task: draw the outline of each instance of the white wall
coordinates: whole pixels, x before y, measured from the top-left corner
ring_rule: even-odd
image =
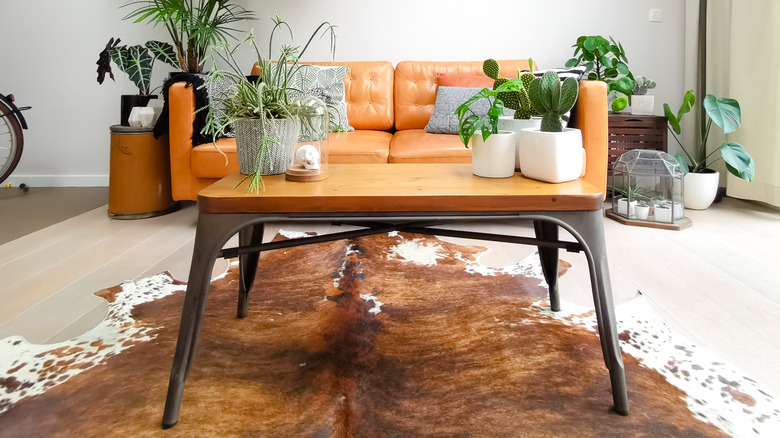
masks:
[[[562,66],[573,53],[571,46],[579,35],[610,35],[624,44],[634,74],[655,78],[656,113],[661,115],[663,101],[678,107],[683,91],[683,64],[685,4],[678,0],[555,0],[538,1],[522,0],[397,0],[393,2],[357,0],[298,0],[276,1],[242,0],[238,2],[257,13],[261,20],[239,26],[246,31],[253,27],[263,47],[271,25],[268,17],[276,13],[291,24],[298,44],[303,44],[319,23],[326,20],[338,26],[336,61],[388,60],[394,63],[404,60],[482,60],[488,58],[534,58],[542,68]],[[135,88],[120,71],[115,81],[97,85],[95,60],[110,37],[117,36],[126,44],[139,44],[151,39],[169,40],[164,29],[121,20],[127,11],[118,8],[124,1],[86,0],[0,1],[0,63],[0,93],[14,92],[20,105],[33,105],[33,110],[24,113],[30,127],[25,133],[25,152],[11,182],[41,186],[83,186],[108,184],[109,152],[109,126],[119,122],[119,94],[133,94]],[[314,42],[304,60],[328,60],[328,40]],[[648,19],[649,9],[663,9],[663,22],[651,23]],[[170,69],[161,63],[153,75],[159,84]],[[249,66],[253,60],[247,55],[244,59]]]

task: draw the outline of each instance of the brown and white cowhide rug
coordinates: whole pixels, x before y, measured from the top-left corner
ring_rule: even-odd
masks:
[[[504,269],[485,268],[477,260],[484,247],[456,245],[421,235],[389,234],[263,253],[247,319],[236,319],[236,267],[213,283],[197,358],[185,389],[178,426],[163,432],[160,423],[179,322],[184,286],[164,274],[99,292],[110,304],[109,316],[100,326],[68,343],[35,346],[18,337],[0,341],[0,436],[276,436],[282,437],[483,436],[779,436],[777,403],[754,382],[667,329],[640,298],[617,309],[632,412],[627,418],[609,412],[612,394],[591,311],[565,306],[564,312],[552,314],[546,306],[546,289],[536,255]]]

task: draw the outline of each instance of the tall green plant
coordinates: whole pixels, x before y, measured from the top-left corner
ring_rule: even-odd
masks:
[[[561,82],[556,72],[547,72],[541,78],[537,78],[530,84],[529,91],[529,97],[533,106],[542,116],[542,118],[540,130],[546,132],[563,132],[563,125],[561,117],[573,108],[578,96],[579,86],[576,80],[572,78],[567,78]]]
[[[612,37],[608,39],[598,36],[580,36],[573,46],[575,50],[572,58],[565,63],[566,67],[585,66],[588,80],[595,80],[607,83],[609,92],[618,92],[630,97],[634,87],[634,77],[629,68],[625,51],[621,43],[615,41]],[[627,99],[621,96],[613,102],[612,110],[619,111],[624,109],[628,103]]]
[[[693,90],[688,90],[684,96],[681,106],[676,115],[672,111],[668,104],[664,102],[664,112],[668,120],[670,131],[682,150],[684,154],[677,153],[675,157],[684,172],[702,173],[718,160],[708,161],[716,153],[720,153],[720,159],[725,161],[727,170],[732,174],[747,181],[751,181],[755,176],[755,165],[751,156],[741,144],[733,142],[723,142],[719,148],[707,154],[707,141],[713,122],[727,134],[734,132],[741,126],[741,110],[737,100],[728,98],[716,98],[713,94],[708,94],[698,107]],[[678,136],[682,133],[681,124],[683,116],[692,110],[696,112],[702,111],[702,106],[708,118],[701,128],[693,152],[686,150]]]
[[[123,18],[133,20],[137,23],[145,21],[154,25],[164,25],[169,34],[176,50],[179,68],[184,72],[197,73],[202,72],[208,51],[213,45],[226,42],[236,29],[230,27],[233,23],[244,20],[255,19],[254,14],[239,5],[231,4],[231,0],[132,0],[122,6],[134,9]]]

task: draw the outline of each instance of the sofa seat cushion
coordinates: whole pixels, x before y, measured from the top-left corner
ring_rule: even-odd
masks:
[[[331,133],[329,136],[329,162],[336,164],[371,163],[387,163],[389,154],[390,145],[393,135],[385,131],[363,130],[357,130],[352,132],[343,132]]]
[[[200,178],[222,178],[230,174],[238,171],[238,163],[236,149],[236,138],[222,138],[217,141],[217,146],[225,155],[220,153],[211,142],[199,145],[193,148],[191,156],[191,165],[193,176]],[[227,154],[227,166],[225,156]]]
[[[466,148],[460,140],[458,135],[426,133],[424,129],[410,129],[396,132],[391,143],[389,163],[471,163],[471,150]]]

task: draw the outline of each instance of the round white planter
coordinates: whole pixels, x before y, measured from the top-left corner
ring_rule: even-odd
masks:
[[[523,175],[526,177],[552,183],[559,183],[578,179],[584,173],[585,151],[582,145],[582,135],[579,129],[565,127],[563,132],[543,132],[536,128],[529,128],[521,131],[518,153]]]
[[[520,171],[521,169],[519,155],[520,134],[523,129],[532,128],[539,128],[541,124],[541,117],[533,117],[530,119],[515,119],[510,116],[500,116],[498,122],[498,130],[506,130],[515,132],[516,136],[515,168],[515,170]]]
[[[684,188],[684,204],[685,208],[694,209],[704,209],[708,208],[716,197],[719,181],[719,172],[714,171],[710,173],[687,173],[684,178],[683,182]]]
[[[474,175],[490,178],[504,178],[514,176],[515,152],[516,146],[515,137],[515,133],[510,131],[500,131],[488,137],[487,141],[484,141],[480,133],[475,134],[471,139],[472,157],[472,166]]]

